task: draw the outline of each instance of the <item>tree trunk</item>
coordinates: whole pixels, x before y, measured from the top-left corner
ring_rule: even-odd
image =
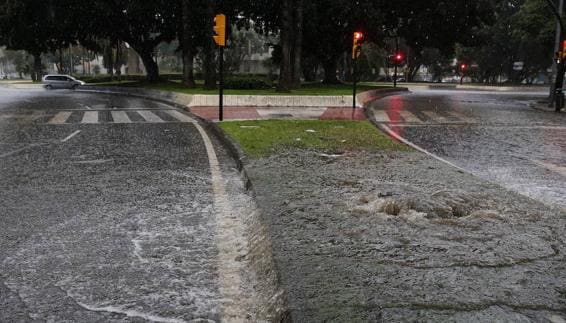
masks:
[[[282,0],[282,3],[280,40],[282,52],[282,59],[280,65],[280,70],[279,81],[277,89],[278,92],[290,92],[293,85],[293,68],[291,65],[291,57],[292,47],[291,43],[292,31],[293,28],[292,23],[291,6],[292,8],[292,0]]]
[[[191,0],[182,0],[182,34],[181,38],[182,46],[183,74],[183,84],[188,87],[193,88],[196,86],[194,78],[194,57],[193,44],[192,40],[193,32],[191,26],[191,16],[190,16],[192,4],[191,5]]]
[[[204,53],[204,77],[205,83],[203,88],[211,90],[217,88],[216,83],[216,57],[215,53],[216,47],[212,37],[213,37],[213,32],[212,28],[205,28],[206,31],[205,36],[205,43],[203,47]],[[214,1],[207,1],[206,16],[211,26],[213,25],[214,11]]]
[[[302,52],[303,32],[303,28],[304,0],[296,0],[295,6],[294,21],[294,41],[293,52],[294,56],[293,65],[293,73],[292,84],[293,88],[300,88],[301,84],[301,64]]]
[[[323,82],[325,84],[337,84],[341,83],[338,79],[336,75],[337,65],[337,59],[335,58],[330,58],[332,59],[328,59],[323,62],[324,74],[325,74]]]
[[[139,50],[135,48],[134,48],[140,57],[143,63],[146,70],[146,80],[149,82],[157,82],[159,79],[159,68],[157,64],[153,58],[152,51],[150,50]]]
[[[41,53],[33,53],[34,61],[34,67],[32,75],[32,79],[34,82],[38,82],[41,81],[42,76],[43,72],[42,70]]]
[[[59,75],[64,73],[63,58],[62,54],[62,50],[63,49],[59,48],[59,61],[57,66]]]

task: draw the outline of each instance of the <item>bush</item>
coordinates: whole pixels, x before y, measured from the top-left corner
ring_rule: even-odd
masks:
[[[260,89],[267,89],[271,88],[271,84],[267,81],[265,79],[252,77],[236,77],[228,77],[224,82],[224,87],[227,89],[249,90]]]

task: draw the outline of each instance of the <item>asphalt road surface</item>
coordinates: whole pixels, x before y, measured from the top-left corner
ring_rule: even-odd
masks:
[[[232,161],[190,117],[166,105],[139,99],[62,91],[0,89],[0,322],[55,322],[60,321],[97,322],[131,322],[239,321],[249,318],[253,292],[249,291],[245,265],[245,231],[234,214],[240,214],[247,202],[241,195],[240,179]]]
[[[377,121],[389,129],[394,133],[429,152],[478,176],[545,203],[549,205],[566,208],[566,113],[560,114],[533,109],[533,105],[544,98],[547,93],[509,93],[454,91],[417,91],[406,95],[392,96],[374,103],[371,107]]]

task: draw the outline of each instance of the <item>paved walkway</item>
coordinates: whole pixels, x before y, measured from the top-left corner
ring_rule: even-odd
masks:
[[[224,107],[224,120],[247,120],[270,119],[292,119],[347,120],[366,120],[365,111],[363,108],[328,107]],[[218,107],[191,107],[187,109],[194,114],[208,120],[214,121],[218,121],[219,110]]]

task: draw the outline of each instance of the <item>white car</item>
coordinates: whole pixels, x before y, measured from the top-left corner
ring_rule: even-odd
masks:
[[[67,75],[45,75],[42,80],[44,88],[49,90],[54,89],[76,89],[80,86],[87,84],[84,82],[76,79],[71,76]]]

